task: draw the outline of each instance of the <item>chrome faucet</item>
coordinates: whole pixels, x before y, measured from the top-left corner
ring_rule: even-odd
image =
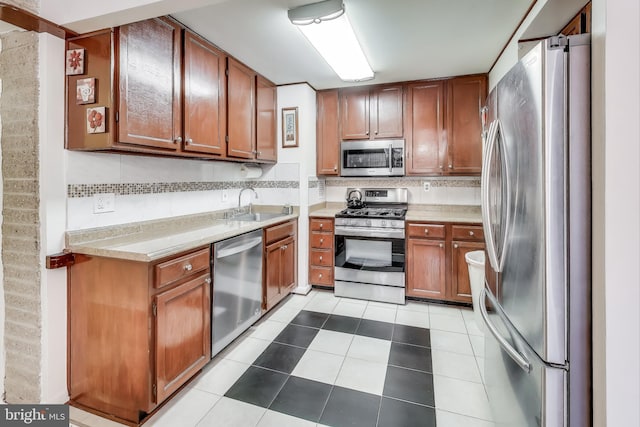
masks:
[[[250,187],[246,187],[242,189],[241,188],[238,199],[238,211],[240,210],[241,206],[241,199],[242,195],[245,190],[250,190],[253,192],[256,199],[258,198],[258,195],[254,188]],[[249,206],[249,212],[251,215],[252,211],[252,205],[250,201]]]

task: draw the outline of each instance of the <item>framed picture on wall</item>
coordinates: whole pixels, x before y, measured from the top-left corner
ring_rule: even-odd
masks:
[[[285,148],[298,147],[298,107],[292,107],[288,108],[282,108],[282,147]]]

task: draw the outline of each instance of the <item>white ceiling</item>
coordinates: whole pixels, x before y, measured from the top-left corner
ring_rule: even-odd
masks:
[[[350,21],[376,75],[373,81],[364,82],[369,84],[412,80],[488,72],[531,4],[531,0],[344,0]],[[172,14],[175,18],[277,84],[307,82],[316,89],[322,89],[353,85],[339,79],[287,17],[287,9],[316,1],[312,0],[228,0],[201,8]]]

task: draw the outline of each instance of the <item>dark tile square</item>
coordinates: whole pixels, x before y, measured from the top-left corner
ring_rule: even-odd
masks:
[[[360,318],[356,318],[352,317],[336,315],[330,315],[326,321],[322,328],[323,329],[352,334],[356,331],[361,320]]]
[[[336,427],[371,427],[376,425],[381,396],[371,394],[345,388],[335,386],[330,395],[328,401],[320,419],[320,424]]]
[[[362,319],[355,334],[369,337],[387,340],[391,340],[393,336],[394,324],[390,323],[370,320],[366,319]]]
[[[424,405],[434,406],[434,393],[433,378],[432,374],[391,366],[388,365],[383,393],[384,396],[395,398]]]
[[[308,347],[315,337],[319,330],[319,329],[296,325],[289,324],[273,341],[276,342],[306,348]]]
[[[382,399],[379,417],[377,427],[436,427],[436,414],[434,408],[382,397]]]
[[[426,347],[430,347],[430,333],[429,329],[423,328],[396,324],[394,330],[393,337],[393,341],[407,344],[411,344]]]
[[[388,364],[389,365],[417,370],[432,373],[432,361],[430,348],[400,343],[396,342],[392,342],[391,347]]]
[[[303,310],[289,323],[293,324],[310,327],[317,328],[321,328],[329,316],[329,313],[323,313]]]
[[[270,344],[256,360],[253,365],[275,370],[288,374],[290,374],[293,370],[305,352],[305,349],[274,342]]]
[[[274,400],[269,409],[273,410],[317,423],[322,413],[332,388],[330,384],[323,383],[293,376],[290,376],[284,386]]]
[[[259,406],[268,408],[287,380],[288,375],[252,366],[247,369],[247,370],[234,384],[227,392],[225,396],[231,398]]]

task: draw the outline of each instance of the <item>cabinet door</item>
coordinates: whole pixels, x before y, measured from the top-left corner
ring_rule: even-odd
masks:
[[[226,63],[224,54],[203,39],[187,31],[185,35],[184,50],[184,135],[184,151],[225,155],[226,122],[225,71]]]
[[[444,83],[439,81],[411,84],[407,86],[407,93],[405,117],[406,124],[405,129],[407,157],[407,175],[438,175],[443,173],[444,163],[446,156],[446,145],[444,141]]]
[[[398,138],[403,138],[403,89],[402,85],[378,87],[371,93],[370,120],[370,125],[373,139]]]
[[[446,299],[446,248],[443,240],[413,239],[408,239],[407,269],[408,273],[407,282],[407,296],[437,299]]]
[[[484,250],[484,244],[479,242],[452,241],[452,261],[451,266],[452,270],[450,298],[456,301],[471,303],[472,302],[470,281],[468,271],[468,265],[465,258],[466,253],[477,250]]]
[[[291,290],[297,286],[296,273],[297,260],[296,257],[297,254],[296,241],[292,236],[282,242],[281,267],[281,272],[282,276],[281,279],[282,287],[281,292],[283,297],[287,295]]]
[[[340,141],[338,115],[338,90],[317,91],[317,175],[339,175],[338,171],[340,158]]]
[[[256,158],[262,160],[276,162],[277,158],[277,142],[276,129],[277,125],[276,110],[276,86],[272,83],[260,76],[256,79],[256,151],[257,149]]]
[[[254,110],[255,102],[255,74],[252,70],[238,62],[232,58],[228,58],[227,95],[227,124],[228,137],[227,156],[251,159],[255,159],[255,114]]]
[[[265,249],[265,259],[264,266],[266,273],[265,272],[264,295],[264,308],[269,311],[281,298],[281,293],[282,261],[282,243],[279,241],[268,245]]]
[[[210,292],[211,280],[208,272],[165,292],[158,294],[155,298],[155,310],[156,320],[155,328],[156,346],[155,350],[156,372],[156,402],[160,403],[187,381],[210,360],[211,355]]]
[[[449,174],[480,174],[482,163],[482,141],[481,134],[482,130],[480,112],[481,107],[485,102],[487,95],[487,84],[486,75],[455,78],[448,82],[448,121],[447,125],[448,159],[447,169]]]
[[[341,137],[343,140],[356,139],[369,139],[369,88],[351,88],[340,91],[340,109]]]
[[[157,18],[122,26],[119,30],[119,105],[118,142],[172,150],[178,149],[182,134],[181,123],[180,93],[181,87],[181,29],[177,24],[167,19]]]

